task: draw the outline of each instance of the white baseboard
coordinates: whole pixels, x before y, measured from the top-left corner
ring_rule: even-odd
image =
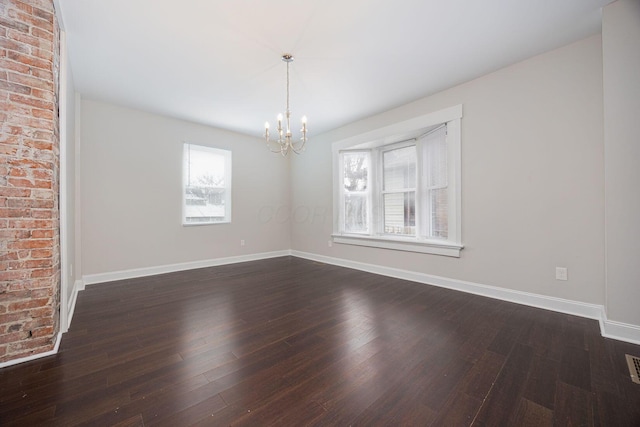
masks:
[[[292,255],[290,250],[267,252],[245,255],[205,260],[173,264],[104,273],[92,274],[84,276],[82,281],[85,285],[89,285],[141,277],[208,267],[272,258]]]
[[[44,357],[55,355],[58,351],[62,336],[62,332],[59,332],[56,337],[56,341],[53,349],[49,351],[41,353],[36,354],[29,356],[0,363],[0,369],[11,366],[30,361]]]
[[[290,255],[302,258],[377,274],[441,287],[506,301],[592,319],[598,320],[602,336],[605,337],[636,344],[640,344],[640,327],[633,325],[608,320],[603,306],[513,290],[422,273],[336,258],[310,253],[292,250]]]
[[[81,290],[84,290],[84,284],[82,280],[76,280],[73,285],[72,293],[68,303],[67,320],[67,325],[63,325],[64,327],[63,332],[67,332],[68,328],[70,327],[74,312],[77,300],[78,294]]]
[[[601,324],[601,329],[603,337],[610,338],[635,344],[640,345],[640,326],[613,321],[605,319]]]

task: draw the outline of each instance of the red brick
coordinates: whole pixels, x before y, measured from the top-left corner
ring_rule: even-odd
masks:
[[[51,179],[53,175],[52,171],[51,170],[41,169],[33,169],[32,171],[31,169],[32,176],[37,179]]]
[[[15,322],[25,318],[26,317],[26,313],[22,312],[9,312],[4,314],[0,314],[0,324],[6,324]],[[7,310],[9,310],[8,308],[7,306]]]
[[[48,61],[29,55],[25,55],[18,52],[12,51],[7,51],[6,56],[7,58],[22,64],[46,70],[51,69],[52,63]]]
[[[44,49],[53,50],[53,46],[52,39],[44,38],[22,32],[17,31],[13,30],[9,30],[7,34],[8,38],[30,46]]]
[[[0,141],[4,142],[6,140],[10,138],[13,139],[13,137],[20,136],[24,135],[23,129],[19,126],[15,126],[8,122],[4,122],[0,128]]]
[[[32,27],[31,30],[31,34],[34,36],[44,40],[53,42],[54,37],[53,33],[42,29],[37,27]]]
[[[31,211],[31,217],[34,219],[52,219],[53,217],[53,213],[51,209],[35,209]]]
[[[33,6],[49,12],[54,12],[54,8],[53,3],[51,0],[29,0],[29,4]]]
[[[51,188],[51,181],[39,180],[33,180],[22,178],[12,177],[8,177],[8,183],[10,186],[24,188]]]
[[[45,268],[41,269],[37,269],[31,270],[30,278],[48,277],[53,276],[54,272],[53,268]]]
[[[53,24],[54,18],[52,13],[44,11],[38,8],[34,7],[33,10],[33,15],[46,21],[52,24]],[[54,50],[50,48],[49,51],[50,51]]]
[[[14,10],[8,10],[8,16],[20,22],[43,29],[49,31],[53,32],[53,21],[49,22],[48,20],[39,18],[34,15],[29,14],[22,11]]]
[[[27,179],[14,177],[9,177],[7,180],[8,184],[13,187],[27,188],[31,188],[35,187],[34,183],[31,181]]]
[[[51,287],[46,287],[48,288],[39,289],[31,291],[31,296],[34,298],[38,298],[51,297],[53,294]]]
[[[37,78],[53,81],[54,77],[53,76],[53,72],[50,70],[45,70],[38,68],[32,68],[29,74]]]
[[[23,229],[27,229],[31,230],[34,229],[49,229],[53,227],[53,223],[51,220],[41,219],[37,220],[33,219],[10,219],[8,224],[8,228]]]
[[[27,291],[30,292],[30,290],[36,285],[33,280],[26,279],[22,281],[15,281],[10,284],[9,285],[7,289],[11,292]]]
[[[54,192],[50,190],[40,189],[32,189],[31,192],[31,196],[37,199],[53,199],[54,197]]]
[[[28,288],[22,288],[24,289],[15,290],[11,289],[7,294],[7,302],[12,301],[25,300],[31,297],[32,293],[32,291]]]
[[[7,74],[9,82],[20,84],[34,89],[39,89],[47,91],[53,91],[54,87],[53,81],[49,81],[32,76],[13,72],[8,72]]]
[[[9,311],[22,311],[33,308],[39,308],[44,306],[49,303],[49,298],[41,298],[37,299],[31,299],[15,302],[9,303],[8,308]]]
[[[34,338],[45,337],[49,337],[53,335],[54,330],[53,326],[49,326],[45,327],[32,329],[32,337]]]
[[[20,271],[13,271],[7,270],[9,271],[0,271],[0,281],[5,281],[22,280],[26,279],[30,277],[30,273],[31,272],[22,270]]]
[[[0,155],[5,155],[14,156],[16,155],[18,151],[18,147],[14,145],[12,145],[0,144]]]
[[[24,240],[9,242],[7,244],[8,249],[44,249],[52,247],[52,239],[31,239],[27,240]],[[38,277],[33,275],[30,277]]]
[[[0,187],[0,196],[15,197],[29,197],[31,194],[31,190],[23,188],[16,188]]]
[[[30,5],[21,1],[14,1],[13,4],[14,7],[28,14],[33,14],[33,7]]]
[[[13,125],[20,125],[33,128],[40,129],[49,129],[53,130],[54,126],[53,121],[49,120],[39,119],[34,117],[22,116],[14,116],[11,121]]]
[[[22,22],[16,21],[12,19],[7,19],[6,17],[0,16],[0,26],[6,27],[7,28],[11,28],[27,33],[29,32],[29,25],[26,24]]]
[[[11,169],[8,175],[14,177],[25,177],[28,175],[26,170],[25,169],[11,168]]]
[[[33,108],[32,111],[33,116],[39,118],[50,120],[54,120],[54,116],[53,111],[49,110],[45,110]]]
[[[0,80],[0,89],[4,89],[11,92],[24,94],[28,95],[32,93],[32,89],[28,86],[23,85],[15,83],[11,83],[3,80]]]
[[[12,117],[17,115],[19,116],[32,115],[32,107],[14,103],[10,101],[2,101],[0,104],[0,109],[1,109],[8,114],[11,113],[10,116]]]
[[[32,88],[31,93],[31,95],[39,99],[52,102],[54,101],[54,94],[52,91],[42,90],[36,88]]]
[[[49,238],[53,238],[54,236],[54,230],[50,229],[51,230],[34,230],[30,231],[30,237],[36,239]]]
[[[52,61],[53,57],[53,53],[49,50],[33,47],[31,49],[31,55],[38,58],[49,61]]]
[[[0,217],[7,218],[22,218],[29,217],[31,210],[29,209],[4,208],[0,208]],[[3,230],[0,230],[0,234]],[[9,231],[14,231],[12,230],[6,230]]]
[[[49,151],[53,150],[54,146],[53,142],[47,141],[28,139],[23,140],[23,142],[24,146],[33,148],[37,150],[42,150]]]
[[[28,333],[26,333],[22,331],[17,331],[19,332],[12,332],[7,334],[1,335],[0,336],[0,344],[5,344],[22,340],[28,337]]]
[[[18,52],[24,54],[30,54],[31,48],[27,45],[23,43],[7,38],[0,38],[0,48],[4,48],[9,51],[13,51]]]
[[[0,261],[11,260],[17,260],[18,258],[18,257],[17,253],[13,252],[10,252],[0,255]]]
[[[29,313],[32,317],[37,318],[47,318],[53,316],[54,311],[52,307],[50,306],[46,306],[44,307],[36,308],[29,311]]]
[[[37,108],[48,110],[54,110],[54,103],[49,101],[43,101],[43,100],[25,96],[18,94],[11,93],[9,96],[9,100],[15,103],[26,105]],[[48,138],[52,138],[51,134]],[[1,62],[0,66],[2,66]]]
[[[23,168],[31,168],[46,169],[50,169],[51,167],[50,163],[29,159],[14,159],[9,161],[10,166],[15,166]]]
[[[42,258],[51,258],[53,253],[51,249],[38,249],[36,250],[31,250],[29,255],[33,258],[35,259]]]
[[[32,199],[26,198],[11,198],[7,200],[7,204],[6,202],[7,207],[26,207],[47,209],[51,209],[55,206],[53,200]]]

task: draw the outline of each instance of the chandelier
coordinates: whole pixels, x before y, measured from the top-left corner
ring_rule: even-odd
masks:
[[[305,115],[301,120],[302,126],[300,130],[301,134],[299,141],[295,141],[292,136],[290,120],[291,114],[289,100],[289,65],[294,59],[291,54],[283,54],[282,59],[286,64],[287,69],[286,80],[286,111],[285,109],[286,128],[283,127],[283,114],[277,115],[277,128],[278,138],[274,141],[270,140],[269,125],[268,121],[265,124],[265,137],[267,146],[271,152],[279,153],[285,156],[291,151],[299,155],[303,150],[307,139],[307,120]]]

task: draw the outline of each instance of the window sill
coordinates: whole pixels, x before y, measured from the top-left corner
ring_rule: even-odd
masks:
[[[183,222],[182,225],[186,227],[211,225],[222,224],[227,224],[231,223],[230,219],[225,221],[207,222],[193,222],[187,223]]]
[[[411,238],[404,238],[380,236],[366,236],[356,235],[332,234],[333,243],[380,248],[404,251],[455,257],[459,258],[461,249],[465,246],[451,243],[432,240],[419,240]]]

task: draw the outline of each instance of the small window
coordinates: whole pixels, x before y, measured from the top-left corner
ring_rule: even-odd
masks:
[[[186,143],[185,142],[183,152],[183,225],[194,225],[224,223],[231,222],[231,151]]]

